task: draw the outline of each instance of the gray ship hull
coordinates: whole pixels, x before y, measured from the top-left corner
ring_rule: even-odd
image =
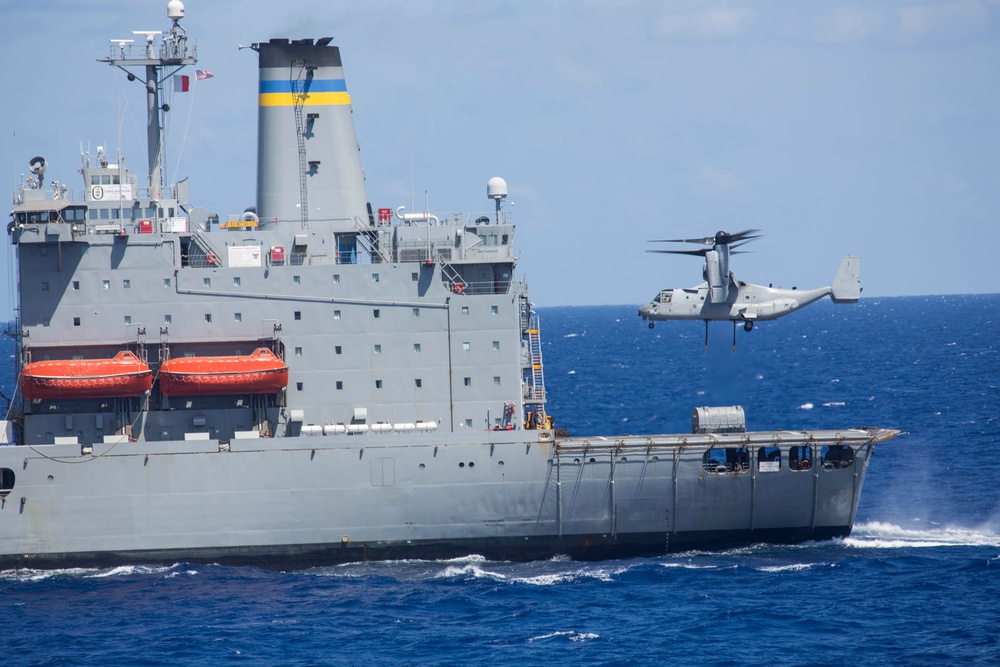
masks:
[[[239,439],[221,447],[219,441],[127,443],[82,455],[78,446],[56,445],[0,448],[0,467],[15,469],[16,483],[0,505],[0,567],[101,566],[128,563],[216,562],[286,569],[376,559],[445,558],[476,554],[499,560],[528,560],[563,555],[579,559],[658,555],[673,551],[759,542],[790,542],[846,536],[851,529],[873,444],[895,436],[890,430],[850,430],[634,437],[554,440],[549,432],[492,432],[478,441],[439,434],[409,435],[403,443],[389,436]],[[730,447],[790,447],[804,443],[814,449],[813,461],[827,445],[849,446],[855,454],[849,466],[818,464],[807,471],[763,469],[756,455],[747,469],[706,469],[706,450]]]
[[[258,176],[256,205],[226,218],[192,205],[187,180],[168,185],[162,177],[160,92],[170,75],[198,60],[181,23],[183,8],[171,1],[171,30],[140,43],[113,41],[105,62],[140,82],[147,96],[148,184],[142,188],[119,154],[82,155],[83,193],[45,180],[46,160],[33,157],[6,230],[17,252],[18,312],[8,332],[16,343],[17,386],[0,445],[0,567],[96,565],[143,562],[221,562],[287,568],[370,559],[454,557],[477,553],[490,558],[520,560],[565,555],[580,559],[661,554],[673,550],[763,541],[789,542],[846,535],[851,529],[872,448],[897,432],[877,429],[746,433],[741,409],[725,408],[689,435],[561,439],[547,413],[540,326],[524,279],[517,279],[516,228],[502,177],[487,180],[488,212],[436,214],[368,200],[341,55],[330,39],[274,39],[251,46],[258,57]],[[566,220],[566,234],[578,233],[577,221]]]

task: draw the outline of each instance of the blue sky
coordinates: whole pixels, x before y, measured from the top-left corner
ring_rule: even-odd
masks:
[[[805,288],[829,284],[843,254],[862,256],[864,296],[1000,292],[1000,117],[1000,2],[694,2],[289,2],[189,0],[184,25],[198,45],[199,67],[216,75],[173,97],[166,171],[172,180],[191,176],[193,203],[221,214],[237,213],[255,201],[256,55],[237,46],[267,39],[332,36],[342,52],[370,198],[375,208],[409,205],[412,181],[416,200],[439,215],[490,209],[485,182],[498,174],[508,182],[521,259],[519,266],[540,306],[645,302],[661,288],[689,286],[701,281],[696,258],[647,254],[648,240],[757,228],[765,232],[732,267],[741,280]],[[50,165],[47,177],[78,187],[79,147],[115,146],[121,117],[120,145],[134,171],[145,177],[144,100],[141,88],[96,59],[107,56],[111,38],[131,37],[130,30],[168,29],[165,1],[122,2],[69,0],[30,3],[0,0],[0,69],[8,91],[0,103],[0,178],[13,191],[31,156],[44,154]],[[9,252],[4,252],[2,308],[11,309]]]

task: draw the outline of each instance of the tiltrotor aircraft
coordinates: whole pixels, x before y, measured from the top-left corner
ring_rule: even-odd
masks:
[[[751,284],[737,280],[729,269],[730,255],[740,253],[734,249],[760,236],[759,230],[752,229],[732,234],[721,230],[711,237],[691,239],[673,239],[650,241],[656,243],[694,243],[712,247],[695,250],[649,250],[648,252],[692,255],[705,257],[704,274],[705,282],[688,289],[664,289],[650,302],[640,307],[638,313],[652,329],[656,320],[702,320],[706,322],[706,346],[709,321],[732,321],[734,325],[734,348],[736,323],[743,322],[745,331],[751,331],[755,321],[776,319],[791,313],[828,295],[836,303],[856,303],[860,296],[860,257],[848,256],[843,259],[831,285],[811,290],[783,289]]]

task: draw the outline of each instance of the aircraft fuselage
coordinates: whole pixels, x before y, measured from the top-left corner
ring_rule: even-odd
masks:
[[[650,302],[640,307],[638,314],[644,319],[655,320],[698,320],[743,321],[774,320],[831,294],[831,287],[825,287],[812,290],[780,289],[745,283],[731,284],[725,302],[712,302],[710,286],[706,282],[692,288],[663,290]]]

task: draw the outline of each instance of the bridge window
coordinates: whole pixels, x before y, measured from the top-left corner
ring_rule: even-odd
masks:
[[[779,447],[775,446],[759,447],[757,456],[758,460],[758,471],[763,472],[776,472],[780,471],[781,465],[781,452]]]
[[[79,317],[74,317],[73,320],[73,326],[77,327],[81,326],[81,318]]]
[[[414,343],[413,346],[413,352],[416,353],[420,353],[421,351],[421,344],[419,343]]]
[[[812,454],[811,447],[807,445],[792,446],[789,451],[789,466],[792,471],[807,471],[812,469]]]
[[[341,282],[339,274],[333,274],[332,279],[333,277],[333,282],[334,284],[338,284]]]
[[[821,447],[821,452],[822,468],[825,470],[833,470],[853,467],[855,457],[854,451],[850,446],[839,444]]]
[[[748,447],[728,447],[726,448],[714,448],[707,450],[703,456],[703,469],[707,472],[719,473],[748,471],[750,466],[750,459]]]
[[[15,474],[13,470],[9,468],[0,468],[0,498],[5,498],[14,487],[15,481]]]

